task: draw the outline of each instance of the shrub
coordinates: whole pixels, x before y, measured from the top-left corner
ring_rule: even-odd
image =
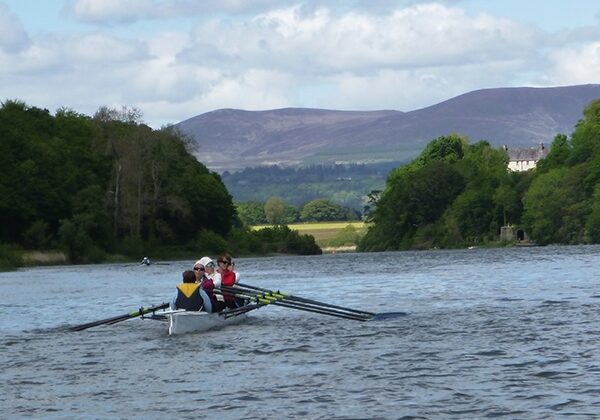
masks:
[[[357,245],[361,239],[361,235],[355,227],[351,225],[347,225],[347,226],[340,230],[328,243],[329,246],[337,247],[351,245]]]
[[[264,228],[255,232],[256,236],[267,246],[268,250],[274,252],[307,255],[320,255],[322,251],[315,241],[314,236],[303,234],[302,235],[286,226],[273,226],[275,227]]]
[[[216,233],[212,231],[203,229],[198,234],[195,241],[196,243],[196,247],[200,250],[205,254],[219,254],[228,251],[229,247],[227,241],[223,237]]]
[[[23,265],[22,250],[18,247],[5,244],[0,244],[0,271],[4,271],[13,270],[18,267]]]

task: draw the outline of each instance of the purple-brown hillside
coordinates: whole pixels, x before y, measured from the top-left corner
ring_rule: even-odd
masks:
[[[456,133],[468,136],[471,142],[486,140],[495,146],[530,147],[542,143],[550,144],[557,133],[571,134],[585,106],[593,100],[600,98],[600,85],[588,85],[546,88],[505,88],[487,89],[470,92],[429,107],[409,112],[388,110],[380,111],[344,111],[296,108],[256,111],[222,109],[195,116],[176,125],[183,132],[192,136],[198,144],[197,158],[210,168],[217,171],[234,170],[257,165],[278,163],[283,165],[341,162],[365,162],[413,159],[429,141],[440,136]]]

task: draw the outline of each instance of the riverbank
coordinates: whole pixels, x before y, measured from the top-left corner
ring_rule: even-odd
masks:
[[[331,247],[326,247],[322,248],[323,253],[337,253],[352,252],[356,252],[357,246],[355,245],[351,245],[347,246]]]
[[[24,266],[58,265],[65,264],[67,263],[67,259],[66,255],[62,252],[58,251],[27,251],[23,253],[22,259]]]
[[[318,223],[289,225],[290,229],[296,230],[300,233],[312,235],[324,254],[330,254],[356,252],[357,244],[351,241],[357,237],[344,238],[339,235],[344,229],[348,230],[352,235],[356,234],[355,229],[361,234],[366,228],[362,222],[329,222],[327,223]],[[66,254],[57,250],[50,250],[44,251],[37,250],[33,251],[12,251],[19,254],[19,258],[7,259],[5,264],[0,266],[0,271],[11,271],[21,267],[64,265],[70,265]],[[189,260],[195,260],[199,256],[188,252],[175,252],[171,250],[160,257],[153,255],[147,255],[152,261]],[[515,247],[526,247],[537,246],[532,242],[505,242],[499,241],[468,247],[466,249]],[[115,254],[107,256],[105,263],[135,263],[141,260]],[[259,257],[284,256],[288,254],[269,253],[264,255],[236,255],[236,257]],[[339,243],[334,243],[337,236]],[[256,225],[253,229],[259,229]]]

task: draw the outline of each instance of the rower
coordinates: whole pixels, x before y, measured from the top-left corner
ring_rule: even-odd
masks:
[[[182,272],[183,280],[177,287],[177,293],[171,303],[171,309],[182,309],[188,311],[199,311],[212,306],[208,295],[200,288],[200,284],[196,283],[196,276],[192,270]]]
[[[143,265],[149,266],[151,263],[150,259],[147,257],[143,257],[142,261],[141,262],[142,266]]]
[[[211,298],[213,312],[219,312],[226,307],[221,294],[216,295],[211,291],[215,288],[220,289],[221,285],[221,276],[215,269],[215,263],[210,257],[204,256],[194,264],[194,270],[197,275],[197,282],[201,282],[203,276],[204,277],[212,281],[212,287],[209,292],[206,287],[202,287]],[[201,268],[204,267],[204,270],[201,277],[196,268]]]

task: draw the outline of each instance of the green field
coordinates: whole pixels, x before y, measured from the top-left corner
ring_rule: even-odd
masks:
[[[366,230],[366,226],[364,222],[354,222],[343,221],[339,222],[300,223],[287,225],[290,229],[298,231],[299,233],[312,235],[315,239],[318,245],[322,248],[328,248],[332,247],[330,243],[331,241],[336,239],[341,231],[349,225],[355,228],[358,235],[362,236]],[[270,225],[256,225],[251,228],[255,230],[261,229],[266,227],[270,227]],[[348,243],[348,244],[337,246],[333,246],[333,248],[346,248],[355,244]]]

